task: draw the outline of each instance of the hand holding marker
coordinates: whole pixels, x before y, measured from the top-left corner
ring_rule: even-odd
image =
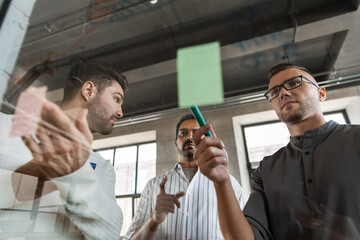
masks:
[[[199,125],[199,126],[203,126],[206,125],[206,122],[203,117],[198,107],[196,106],[198,105],[193,105],[195,106],[190,106],[190,108],[193,114]],[[209,131],[204,135],[207,136],[212,137],[212,135],[210,131]]]

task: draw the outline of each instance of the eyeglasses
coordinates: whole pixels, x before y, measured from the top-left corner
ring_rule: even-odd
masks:
[[[304,79],[318,88],[320,87],[317,84],[310,80],[306,77],[302,75],[287,79],[283,84],[276,86],[275,86],[266,92],[265,92],[264,96],[267,97],[265,98],[271,102],[274,99],[279,96],[280,92],[282,87],[287,90],[292,90],[301,86],[303,82]]]

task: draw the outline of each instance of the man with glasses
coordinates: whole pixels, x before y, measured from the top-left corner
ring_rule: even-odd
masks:
[[[197,239],[216,240],[223,239],[220,229],[217,213],[217,205],[214,184],[206,177],[198,171],[197,162],[194,156],[195,148],[193,140],[193,134],[198,130],[199,126],[192,114],[188,114],[180,118],[176,126],[176,135],[174,143],[178,154],[178,162],[173,169],[150,180],[143,191],[132,223],[124,239],[155,239],[159,240],[164,239],[178,240],[189,239]],[[245,199],[239,184],[232,176],[229,176],[229,180],[235,192],[234,197],[237,205],[242,209],[245,204]]]
[[[223,235],[229,239],[360,239],[360,188],[358,184],[360,180],[360,126],[354,125],[341,125],[332,121],[326,122],[320,108],[320,102],[326,99],[326,90],[318,85],[307,69],[291,64],[284,63],[273,67],[269,73],[269,86],[265,96],[271,103],[279,119],[285,123],[291,135],[289,144],[270,156],[266,156],[251,176],[252,192],[243,212],[235,204],[235,198],[230,184],[227,170],[226,151],[218,138],[201,137],[208,131],[213,129],[209,125],[201,127],[194,135],[194,140],[196,147],[196,156],[200,171],[214,182],[218,200],[220,225]]]

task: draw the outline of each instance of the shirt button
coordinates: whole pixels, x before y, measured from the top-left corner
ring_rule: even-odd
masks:
[[[307,181],[308,184],[310,184],[314,181],[313,180],[312,178],[308,178]]]

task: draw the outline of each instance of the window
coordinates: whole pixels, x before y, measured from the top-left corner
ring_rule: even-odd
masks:
[[[261,123],[249,125],[242,126],[246,153],[247,157],[247,161],[249,173],[250,175],[258,166],[260,161],[266,156],[270,155],[274,153],[280,148],[286,145],[289,141],[290,135],[287,128],[285,124],[279,121],[273,121],[271,122]],[[345,111],[338,111],[324,114],[326,121],[333,120],[341,124],[347,123],[349,122]]]
[[[149,143],[143,143],[106,149],[96,151],[103,157],[111,161],[115,169],[116,176],[115,191],[117,202],[121,208],[123,213],[123,224],[121,234],[123,237],[130,226],[130,225],[136,210],[136,208],[140,195],[148,181],[156,175],[156,142],[151,142]]]

